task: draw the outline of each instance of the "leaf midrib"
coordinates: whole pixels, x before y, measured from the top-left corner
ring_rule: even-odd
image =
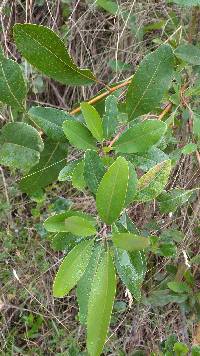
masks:
[[[74,72],[75,72],[88,79],[92,81],[92,80],[95,81],[95,80],[83,73],[81,72],[83,71],[82,69],[76,70],[78,69],[74,68],[64,61],[48,48],[46,47],[41,43],[21,28],[21,32],[22,32],[26,35],[32,40],[36,42],[41,47],[48,51],[46,52],[52,53],[50,54],[65,66],[68,68],[69,68]],[[63,46],[67,54],[68,55],[69,55],[64,45],[63,43]],[[59,37],[58,38],[60,41]]]
[[[147,92],[148,91],[151,84],[154,78],[157,73],[162,62],[164,62],[163,57],[158,64],[156,69],[151,78],[142,95],[135,106],[135,107],[130,116],[130,122],[134,114],[141,102],[145,96]],[[166,58],[165,59],[166,61]],[[136,76],[136,73],[135,74]]]
[[[17,103],[17,104],[22,110],[23,111],[24,111],[24,107],[23,106],[18,100],[15,96],[11,89],[10,85],[7,79],[3,66],[2,62],[0,61],[1,68],[4,79],[11,95]]]
[[[135,137],[134,137],[128,141],[120,143],[121,142],[117,143],[116,141],[116,147],[117,145],[120,146],[124,146],[128,144],[134,143],[134,144],[136,143],[132,142],[132,140],[137,138],[138,139],[145,138],[143,137],[148,136],[149,138],[150,133],[148,132],[145,134],[141,134],[140,136],[140,134]],[[160,131],[161,127],[157,129],[154,129],[154,133]],[[120,138],[119,139],[120,141]]]

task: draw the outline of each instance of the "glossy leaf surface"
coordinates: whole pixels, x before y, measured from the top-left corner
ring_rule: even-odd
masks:
[[[54,141],[59,141],[66,142],[66,137],[64,134],[62,126],[63,122],[68,119],[69,115],[66,114],[63,110],[59,110],[54,108],[46,107],[32,107],[28,112],[30,118],[37,126],[41,128],[48,137]]]
[[[44,146],[43,142],[37,130],[31,126],[27,124],[20,122],[16,122],[14,123],[9,123],[3,126],[1,130],[1,137],[0,158],[0,163],[4,165],[25,170],[29,170],[30,168],[38,163],[40,158],[40,152],[43,150]]]
[[[188,201],[188,200],[192,195],[195,190],[174,189],[168,192],[162,192],[157,199],[159,204],[159,209],[161,213],[165,213],[174,212],[178,209],[177,208],[181,206]]]
[[[69,293],[71,289],[75,286],[84,273],[90,259],[92,253],[93,247],[93,240],[85,241],[81,242],[75,247],[70,252],[64,259],[60,266],[55,278],[53,286],[53,293],[54,297],[63,297]]]
[[[93,75],[88,69],[79,69],[73,62],[68,53],[63,41],[57,36],[57,34],[50,29],[41,25],[29,24],[16,24],[14,27],[14,38],[18,49],[23,57],[31,64],[43,73],[48,76],[64,84],[77,85],[92,84],[95,80]]]
[[[83,217],[79,216],[71,216],[66,219],[65,222],[66,231],[70,232],[75,235],[85,237],[93,235],[96,233],[96,229],[94,228],[93,224]]]
[[[83,191],[86,185],[86,183],[84,177],[84,162],[82,159],[75,167],[73,171],[72,178],[72,183],[73,187],[79,190]]]
[[[87,127],[93,136],[97,140],[101,142],[103,139],[103,131],[102,120],[97,110],[92,106],[86,102],[82,103],[81,104],[81,110],[83,114]]]
[[[44,225],[45,229],[50,232],[69,232],[68,227],[66,223],[66,219],[73,216],[79,217],[86,220],[91,224],[94,226],[95,225],[95,221],[93,217],[87,214],[80,211],[69,210],[69,211],[51,216],[45,220]]]
[[[198,47],[188,43],[189,44],[183,44],[178,46],[174,52],[177,57],[186,62],[192,65],[200,65],[200,48],[198,48]]]
[[[139,236],[132,233],[116,233],[112,235],[112,240],[115,246],[124,250],[129,251],[135,251],[142,250],[148,247],[149,245],[149,239],[145,237]]]
[[[111,138],[112,136],[115,132],[117,128],[117,124],[118,110],[117,103],[118,103],[117,99],[114,95],[110,95],[106,98],[105,103],[105,113],[103,116],[103,127],[104,137],[107,139]]]
[[[85,125],[79,122],[75,121],[65,121],[63,125],[63,129],[65,134],[72,146],[74,146],[80,149],[86,150],[87,149],[95,149],[96,147],[96,141],[88,129]]]
[[[115,271],[111,255],[110,255],[109,251],[106,252],[99,265],[92,284],[91,289],[88,306],[87,331],[87,347],[89,354],[97,356],[101,355],[106,338],[111,316],[116,289],[116,280]]]
[[[102,253],[102,247],[101,245],[97,245],[94,249],[87,267],[85,272],[81,279],[79,281],[77,285],[77,296],[79,307],[79,319],[82,324],[86,324],[87,320],[88,308],[88,303],[91,290],[91,286],[95,277],[98,268]]]
[[[0,56],[0,101],[7,104],[14,108],[18,109],[20,111],[24,111],[23,104],[24,100],[26,96],[26,86],[22,72],[22,71],[18,63],[10,59],[8,59],[2,56],[1,58]]]
[[[156,198],[162,192],[164,188],[167,183],[171,169],[171,162],[172,161],[168,160],[157,165],[151,169],[138,180],[138,192],[136,195],[135,200],[142,202],[144,202],[152,200]]]
[[[143,281],[145,273],[146,273],[146,264],[144,260],[140,251],[132,252],[128,252],[125,250],[116,247],[115,252],[115,262],[117,270],[118,273],[121,279],[124,284],[129,290],[133,296],[136,300],[140,300],[141,296],[141,285]]]
[[[129,205],[134,199],[136,192],[138,179],[137,181],[137,175],[134,166],[133,167],[132,163],[128,162],[129,172],[129,176],[127,189],[125,203],[125,207]]]
[[[133,126],[123,133],[116,142],[114,146],[119,152],[126,153],[131,153],[144,152],[157,143],[165,133],[167,129],[167,125],[164,122],[156,120],[146,120]]]
[[[118,157],[116,161],[110,166],[108,170],[103,177],[98,188],[96,196],[96,202],[97,210],[101,218],[106,224],[110,225],[117,219],[121,212],[124,206],[126,197],[126,193],[128,184],[129,172],[128,163],[123,157]]]
[[[30,170],[28,175],[21,179],[20,184],[20,189],[28,194],[32,194],[37,191],[45,187],[50,184],[56,180],[61,169],[65,166],[68,149],[68,145],[63,143],[54,142],[48,139],[44,143],[44,149],[41,153],[39,163],[34,167]]]
[[[127,104],[127,110],[129,117],[129,121],[130,121],[137,117],[148,113],[155,110],[159,105],[162,99],[165,92],[169,89],[173,77],[174,67],[174,57],[172,49],[169,45],[161,45],[157,50],[147,55],[141,62],[136,72],[128,89],[126,100]]]
[[[101,180],[106,171],[103,163],[96,151],[91,150],[87,150],[85,154],[84,163],[84,175],[85,181],[88,187],[93,194],[96,194],[96,192],[99,186]]]

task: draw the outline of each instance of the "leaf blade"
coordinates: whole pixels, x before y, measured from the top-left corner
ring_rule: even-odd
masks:
[[[44,143],[44,149],[41,153],[39,163],[30,170],[28,175],[22,178],[19,185],[21,190],[29,195],[47,186],[57,179],[59,173],[61,169],[65,166],[67,153],[68,145],[47,139]]]
[[[108,170],[103,177],[98,188],[96,196],[96,202],[97,210],[101,218],[106,224],[111,225],[119,216],[121,211],[124,206],[126,195],[127,188],[128,184],[128,178],[129,174],[128,163],[123,157],[118,157],[116,161],[110,166]]]
[[[102,253],[102,247],[101,245],[97,245],[94,249],[94,250],[84,274],[77,284],[76,295],[77,293],[77,298],[79,306],[79,319],[82,324],[86,324],[87,320],[88,308],[89,294],[90,296],[91,287],[96,273],[98,268]]]
[[[14,29],[14,38],[18,49],[23,56],[31,64],[46,75],[64,84],[79,85],[94,83],[95,79],[92,73],[86,69],[79,69],[73,62],[68,53],[62,40],[53,31],[46,27],[41,25],[29,24],[15,24]]]
[[[14,62],[13,60],[2,57],[1,59],[0,57],[0,101],[1,101],[12,107],[16,108],[21,111],[24,111],[23,102],[26,96],[26,90],[27,92],[26,86],[21,69],[18,63]]]
[[[75,286],[78,281],[82,276],[86,268],[90,258],[92,252],[93,246],[93,240],[85,241],[81,242],[75,247],[70,252],[64,259],[60,266],[58,271],[54,280],[53,289],[53,295],[58,298],[63,297],[68,294],[71,289]]]
[[[171,169],[171,160],[161,162],[152,168],[138,180],[138,192],[136,195],[135,200],[137,201],[144,202],[149,201],[154,199],[160,194],[161,194],[164,188],[167,183]]]
[[[114,146],[119,152],[126,153],[140,153],[146,151],[158,142],[165,133],[167,129],[167,125],[164,122],[156,120],[146,120],[133,126],[123,133],[116,142]]]
[[[114,300],[116,289],[116,280],[115,271],[111,255],[108,250],[105,254],[101,261],[96,273],[92,286],[89,299],[88,307],[87,330],[87,348],[90,354],[97,356],[101,354],[106,337],[111,315]]]
[[[168,90],[173,76],[173,64],[173,51],[169,45],[162,45],[155,51],[149,54],[143,59],[138,68],[128,89],[126,100],[127,104],[127,112],[129,116],[129,121],[130,121],[137,117],[148,113],[156,108],[159,104],[162,99],[164,92]]]
[[[96,233],[96,230],[93,225],[88,220],[83,218],[84,217],[76,216],[70,216],[72,217],[68,217],[65,221],[66,231],[71,233],[77,236],[81,236],[85,237],[93,235]]]
[[[80,149],[86,150],[87,149],[96,149],[96,142],[95,140],[86,126],[79,122],[75,121],[65,121],[63,124],[63,129],[66,136],[71,144],[76,147]]]
[[[43,150],[44,146],[43,142],[37,130],[31,126],[25,123],[21,122],[12,122],[14,123],[9,123],[3,126],[1,130],[1,142],[2,144],[0,148],[0,161],[3,165],[12,167],[24,170],[28,170],[32,167],[38,164],[40,158],[40,154]]]
[[[144,237],[131,233],[114,233],[112,236],[112,240],[115,246],[118,248],[128,251],[135,251],[142,250],[148,247],[150,243],[149,238]]]
[[[84,175],[85,181],[88,187],[93,194],[96,194],[99,185],[102,178],[105,173],[105,169],[102,161],[96,151],[91,150],[87,150],[85,154],[84,161]]]
[[[66,142],[66,136],[65,136],[62,128],[63,122],[69,118],[69,114],[68,116],[65,111],[56,109],[54,108],[47,107],[43,107],[37,106],[39,107],[32,107],[29,109],[28,114],[30,117],[31,121],[32,121],[43,130],[48,137],[54,141],[59,141]]]
[[[119,276],[124,284],[129,290],[133,296],[137,301],[139,301],[141,297],[141,287],[146,271],[146,264],[144,263],[144,259],[140,251],[138,251],[130,253],[125,250],[119,249],[120,248],[115,248],[115,263]]]
[[[101,142],[103,141],[103,132],[102,121],[100,116],[97,110],[92,106],[86,102],[82,102],[80,106],[87,126],[89,130],[92,134],[95,139]]]

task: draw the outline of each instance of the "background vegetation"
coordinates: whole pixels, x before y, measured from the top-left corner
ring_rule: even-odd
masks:
[[[0,236],[1,245],[0,266],[2,287],[0,300],[1,320],[1,355],[86,355],[84,330],[78,323],[78,309],[74,293],[62,300],[54,300],[52,296],[52,281],[64,252],[53,242],[43,226],[43,222],[52,212],[61,212],[73,202],[74,207],[91,213],[95,210],[92,201],[84,192],[78,195],[69,182],[57,182],[45,189],[44,194],[35,195],[30,198],[20,192],[18,185],[20,178],[15,172],[0,167],[0,217],[1,221]],[[28,22],[46,25],[61,35],[78,66],[91,68],[102,80],[110,84],[129,77],[134,72],[137,65],[144,56],[173,35],[181,39],[191,37],[194,43],[198,43],[198,7],[193,11],[162,1],[103,1],[33,0],[17,1],[3,1],[0,6],[0,33],[2,46],[9,57],[19,61],[19,55],[13,43],[12,34],[12,26],[17,22]],[[114,307],[109,337],[105,347],[105,355],[133,355],[138,349],[145,355],[172,352],[168,355],[173,355],[174,344],[179,341],[183,343],[180,355],[189,353],[189,348],[200,343],[199,305],[198,298],[193,299],[191,294],[184,292],[185,297],[168,293],[162,286],[167,277],[173,274],[183,276],[185,264],[200,252],[198,242],[200,234],[199,217],[199,197],[197,193],[174,214],[162,214],[155,208],[154,203],[133,205],[128,213],[143,233],[160,233],[162,241],[159,253],[153,256],[149,256],[146,280],[143,286],[143,297],[140,304],[131,301],[130,296],[125,294],[125,288],[121,285]],[[43,104],[69,110],[79,101],[88,99],[100,89],[101,85],[74,88],[61,85],[43,76],[22,60],[21,65],[29,84],[29,105]],[[182,152],[182,148],[188,143],[188,125],[182,126],[177,116],[176,129],[176,139],[172,139],[175,165],[168,187],[189,189],[199,186],[200,176],[198,156],[194,153]],[[194,285],[193,291],[198,296],[199,280],[198,257],[189,271],[184,276],[185,280]],[[1,126],[7,122],[18,120],[17,112],[9,110],[2,104],[0,110]],[[191,74],[191,86],[198,85],[198,72]],[[181,119],[187,121],[187,111],[183,110]],[[197,19],[195,26],[191,26],[195,12]],[[71,158],[76,157],[76,151],[71,150]],[[195,104],[198,110],[198,95]]]

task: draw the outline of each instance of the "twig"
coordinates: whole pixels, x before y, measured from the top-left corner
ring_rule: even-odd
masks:
[[[158,120],[162,120],[165,115],[170,111],[172,107],[172,103],[171,103],[167,104],[167,106],[165,108],[158,117]]]
[[[119,89],[129,85],[131,82],[131,80],[128,80],[115,86],[110,88],[106,91],[93,98],[88,101],[89,104],[94,104],[107,96]],[[81,111],[81,110],[80,106],[76,108],[71,110],[69,113],[72,115],[76,114]]]
[[[114,138],[110,143],[108,147],[111,148],[112,148],[113,144],[117,141],[122,132],[124,131],[125,127],[121,128],[120,130]]]

